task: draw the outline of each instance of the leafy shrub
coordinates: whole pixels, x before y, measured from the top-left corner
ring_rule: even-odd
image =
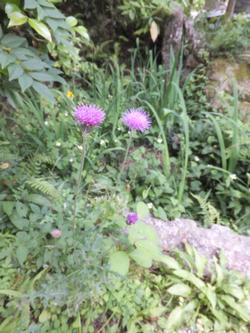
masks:
[[[77,20],[72,17],[66,18],[51,2],[44,0],[35,1],[31,0],[25,0],[23,6],[21,1],[5,1],[0,6],[1,14],[4,18],[0,29],[0,58],[1,72],[3,76],[0,88],[1,95],[8,96],[10,100],[13,95],[13,90],[17,90],[19,85],[23,93],[30,88],[51,101],[54,101],[54,97],[51,91],[45,83],[53,84],[55,82],[64,83],[66,82],[58,75],[62,72],[54,68],[54,64],[49,57],[49,52],[53,57],[58,59],[56,65],[61,68],[69,72],[69,68],[74,71],[79,70],[79,51],[74,45],[74,43],[80,43],[79,37],[75,35],[81,36],[81,40],[88,42],[89,38],[85,28],[82,26],[77,26]],[[69,62],[65,62],[65,57],[73,59]],[[15,27],[12,33],[9,29]]]

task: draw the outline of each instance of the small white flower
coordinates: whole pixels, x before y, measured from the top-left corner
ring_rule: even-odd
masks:
[[[102,145],[102,146],[106,144],[106,141],[102,139],[100,141],[100,145]]]
[[[197,156],[194,156],[194,160],[197,162],[201,159]]]
[[[230,174],[229,177],[231,180],[236,180],[237,179],[237,175],[235,174]]]
[[[153,204],[151,202],[147,204],[147,206],[150,210],[151,209],[153,208]]]
[[[162,142],[162,138],[158,138],[157,141],[160,145]]]
[[[71,163],[75,160],[72,158],[70,158],[69,161]]]
[[[117,130],[120,131],[123,129],[120,127],[118,127]]]
[[[56,147],[60,147],[61,145],[61,143],[60,142],[56,142]]]
[[[66,112],[63,114],[67,117],[68,116],[68,112]]]
[[[46,126],[48,126],[49,122],[48,124],[48,121],[45,121],[44,124]]]
[[[77,147],[81,152],[83,150],[83,146],[81,145],[77,145]]]

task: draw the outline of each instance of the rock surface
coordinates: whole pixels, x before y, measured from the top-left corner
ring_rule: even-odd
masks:
[[[155,229],[159,237],[162,247],[164,251],[171,251],[177,248],[182,248],[185,242],[194,247],[199,253],[208,259],[212,259],[212,257],[217,255],[222,251],[227,260],[227,265],[228,269],[238,271],[250,278],[250,237],[246,236],[242,236],[237,234],[227,227],[213,224],[212,227],[208,229],[198,226],[194,221],[187,219],[177,219],[173,221],[163,221],[150,217],[144,222],[151,225],[155,228]]]
[[[208,75],[209,79],[209,84],[207,88],[207,94],[213,106],[218,109],[224,109],[226,106],[226,101],[223,97],[226,93],[232,95],[232,91],[233,81],[237,83],[239,94],[239,113],[241,120],[246,121],[250,121],[250,93],[249,89],[250,85],[250,65],[247,59],[243,59],[241,54],[241,60],[239,61],[234,60],[225,58],[216,58],[211,62]]]

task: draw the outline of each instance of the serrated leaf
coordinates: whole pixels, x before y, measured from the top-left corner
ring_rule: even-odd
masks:
[[[51,42],[52,42],[52,39],[50,31],[46,25],[42,22],[39,21],[35,19],[30,19],[29,17],[28,22],[29,24],[36,32],[47,40]]]
[[[9,27],[22,25],[22,24],[26,23],[28,18],[20,12],[14,12],[8,15],[8,16],[10,20],[8,26]]]
[[[19,77],[18,81],[22,91],[23,92],[32,86],[33,82],[33,80],[29,75],[25,74],[23,74],[23,75]]]
[[[139,248],[140,249],[136,249],[130,253],[130,257],[139,265],[146,268],[150,268],[152,265],[153,258],[150,252],[145,249]]]
[[[187,285],[182,283],[178,283],[171,286],[171,287],[167,289],[168,292],[173,295],[185,297],[189,295],[190,295],[191,291],[192,291],[190,287]]]
[[[42,96],[46,99],[52,102],[53,104],[55,101],[54,96],[47,86],[41,83],[35,81],[32,86],[36,92]]]
[[[129,270],[129,258],[126,252],[122,251],[118,251],[111,254],[109,260],[110,270],[121,275],[127,275],[127,274]]]
[[[152,21],[152,22],[150,26],[150,35],[153,42],[155,42],[157,39],[159,35],[160,31],[159,27],[155,21]]]
[[[22,67],[18,64],[15,64],[8,66],[9,80],[10,81],[14,80],[15,79],[16,79],[22,75],[23,75],[24,72]]]

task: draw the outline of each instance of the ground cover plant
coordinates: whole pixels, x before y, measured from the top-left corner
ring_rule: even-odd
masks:
[[[226,225],[243,234],[250,234],[249,222],[250,212],[250,158],[249,139],[250,125],[241,121],[238,110],[238,88],[235,82],[232,95],[228,97],[223,113],[213,108],[206,97],[207,75],[202,64],[184,80],[182,76],[182,52],[177,59],[172,58],[170,70],[157,63],[152,51],[138,48],[131,53],[130,66],[124,65],[116,57],[112,57],[107,67],[100,68],[91,65],[84,80],[76,79],[75,75],[61,86],[49,87],[54,103],[29,88],[11,95],[12,107],[4,107],[0,121],[0,263],[0,333],[7,333],[83,333],[120,332],[141,333],[181,332],[185,328],[193,332],[249,332],[250,314],[246,303],[250,292],[249,280],[238,273],[227,271],[224,255],[214,259],[208,275],[206,260],[187,244],[183,250],[168,254],[162,252],[155,230],[142,221],[150,214],[166,221],[180,217],[192,218],[207,227],[214,223]],[[29,20],[19,3],[19,14],[5,10],[9,19],[18,18]],[[52,8],[51,2],[40,1],[42,7]],[[9,72],[3,69],[5,82]]]

